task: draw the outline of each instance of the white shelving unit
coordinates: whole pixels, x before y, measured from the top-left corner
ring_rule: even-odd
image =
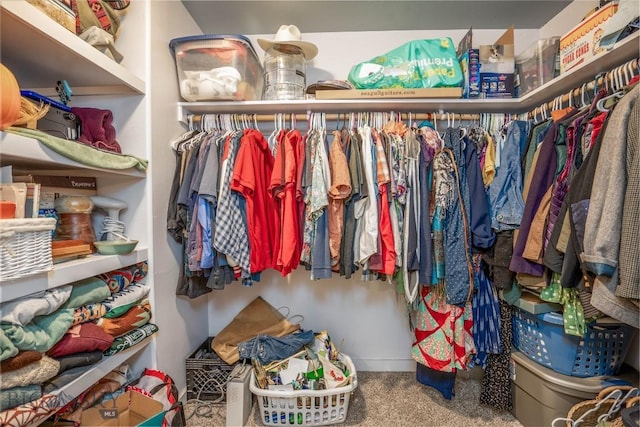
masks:
[[[23,0],[11,0],[0,3],[0,14],[3,64],[12,70],[20,70],[18,78],[21,88],[28,88],[44,95],[55,95],[54,86],[58,78],[66,79],[74,91],[74,95],[92,95],[113,94],[120,95],[143,94],[146,82],[106,56],[65,28],[56,23],[34,6]]]
[[[15,75],[21,89],[27,89],[52,97],[57,96],[54,89],[57,80],[66,79],[80,100],[73,105],[82,106],[84,102],[112,110],[126,106],[126,111],[136,121],[121,133],[117,129],[123,153],[135,153],[139,156],[149,158],[146,104],[145,100],[146,82],[129,68],[115,62],[24,0],[10,0],[0,2],[0,59]],[[22,170],[57,174],[95,176],[98,180],[98,194],[114,197],[127,202],[128,208],[124,211],[127,233],[140,241],[135,251],[124,256],[105,256],[97,254],[57,264],[48,272],[0,282],[0,303],[148,260],[151,252],[148,219],[147,172],[133,168],[117,170],[91,167],[58,154],[36,140],[0,131],[0,163]],[[155,347],[155,336],[127,350],[105,358],[77,379],[52,393],[56,398],[54,407],[40,419],[31,421],[28,425],[37,425],[111,371],[134,357],[141,367],[155,367],[155,352],[143,351],[147,346]],[[134,53],[146,49],[145,26],[138,25],[133,31],[136,35],[128,37],[119,50],[126,54],[126,49],[133,49]],[[134,14],[141,18],[148,14],[148,1],[137,1]],[[147,66],[144,58],[133,54],[129,63],[143,68]],[[0,413],[0,425],[11,415],[11,409]],[[144,281],[153,288],[152,274]],[[128,39],[133,39],[136,46],[129,46]]]
[[[39,405],[50,408],[50,410],[45,411],[35,418],[30,419],[28,425],[32,426],[37,425],[43,422],[60,408],[87,389],[88,385],[94,384],[107,374],[141,352],[151,342],[148,339],[135,346],[105,358],[91,369],[83,374],[73,381],[49,394],[45,395],[41,398],[33,402],[13,409],[22,410],[28,410],[32,407]],[[9,411],[4,411],[0,413],[0,425],[14,425],[11,421]]]
[[[74,260],[63,262],[59,264],[55,264],[52,270],[12,280],[0,281],[0,302],[10,301],[19,297],[50,289],[79,280],[129,266],[148,259],[148,248],[136,248],[132,253],[125,255],[102,255],[96,254]]]
[[[308,100],[225,102],[178,102],[178,120],[184,122],[187,114],[226,113],[244,113],[253,114],[321,112],[332,113],[356,111],[392,111],[470,113],[521,113],[529,111],[538,106],[581,85],[585,81],[594,78],[598,73],[607,71],[615,67],[640,56],[640,34],[636,32],[619,43],[614,50],[608,51],[591,58],[583,64],[558,77],[520,98],[505,99],[395,99],[339,100]]]

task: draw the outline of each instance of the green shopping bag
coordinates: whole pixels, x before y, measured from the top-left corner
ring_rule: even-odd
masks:
[[[463,76],[451,38],[441,38],[439,39],[426,39],[410,41],[385,54],[354,66],[349,72],[348,79],[356,89],[414,88],[461,87],[463,80]]]

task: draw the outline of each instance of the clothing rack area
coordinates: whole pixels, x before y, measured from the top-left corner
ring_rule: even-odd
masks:
[[[454,378],[457,370],[481,365],[487,374],[480,401],[500,409],[511,409],[510,382],[508,377],[513,307],[497,295],[500,289],[512,303],[522,288],[562,304],[573,320],[565,319],[565,334],[584,335],[586,322],[610,311],[590,300],[591,292],[574,274],[561,279],[564,262],[568,271],[576,271],[573,255],[550,258],[548,266],[542,254],[556,252],[554,229],[565,193],[596,142],[614,104],[633,95],[627,89],[638,72],[638,59],[633,59],[527,112],[488,112],[472,113],[476,102],[468,100],[464,112],[404,110],[402,105],[395,111],[317,111],[266,114],[249,112],[187,115],[187,132],[172,143],[177,165],[168,216],[169,233],[183,245],[184,272],[175,293],[195,298],[238,281],[247,287],[258,286],[266,270],[275,270],[285,278],[296,270],[305,271],[312,282],[339,277],[366,282],[384,282],[397,289],[408,311],[413,341],[410,357],[426,369],[421,380],[447,394],[452,391],[442,384],[440,373]],[[535,219],[544,221],[536,235],[537,249],[523,250]],[[541,198],[553,194],[558,205],[540,212]],[[627,295],[635,295],[636,289],[626,284]]]

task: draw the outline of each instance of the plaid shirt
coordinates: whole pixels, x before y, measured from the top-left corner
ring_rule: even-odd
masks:
[[[230,190],[230,181],[240,142],[243,132],[238,132],[229,136],[226,142],[229,146],[227,158],[223,164],[223,174],[221,182],[216,215],[216,230],[213,244],[216,250],[233,258],[238,264],[242,270],[242,278],[250,277],[250,249],[245,218],[245,213],[242,209],[243,198],[237,193]]]

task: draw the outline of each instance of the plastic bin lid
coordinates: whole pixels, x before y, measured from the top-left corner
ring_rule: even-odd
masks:
[[[515,362],[545,381],[558,385],[570,390],[572,389],[584,392],[596,394],[603,388],[613,385],[633,385],[622,376],[609,376],[579,377],[569,376],[556,372],[541,365],[524,354],[514,349],[511,353],[511,357]]]
[[[256,53],[251,42],[247,37],[242,35],[226,34],[206,34],[202,35],[187,36],[173,39],[168,43],[172,53],[175,57],[175,48],[181,44],[187,42],[210,40],[226,40],[230,39],[239,41],[246,44],[251,50],[255,55]]]

